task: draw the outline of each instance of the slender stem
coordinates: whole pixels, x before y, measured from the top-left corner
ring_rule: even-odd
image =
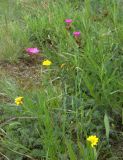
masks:
[[[8,160],[10,160],[7,156],[0,152],[0,156],[1,155]]]
[[[13,117],[3,122],[0,122],[0,127],[2,127],[8,124],[9,124],[9,122],[19,119],[38,119],[38,117]]]

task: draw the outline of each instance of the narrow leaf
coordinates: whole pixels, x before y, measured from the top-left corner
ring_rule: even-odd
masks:
[[[66,141],[66,144],[67,146],[70,159],[71,160],[77,160],[77,158],[73,150],[72,145],[70,141]]]
[[[109,142],[109,135],[110,129],[109,118],[106,112],[104,118],[104,122],[106,133],[106,137]]]

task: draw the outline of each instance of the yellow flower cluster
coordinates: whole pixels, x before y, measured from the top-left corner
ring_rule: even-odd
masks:
[[[49,60],[44,60],[42,64],[44,66],[49,66],[53,63]]]
[[[49,60],[47,59],[43,61],[42,64],[44,66],[48,66],[52,65],[52,62]],[[62,68],[66,65],[65,64],[66,63],[61,64],[60,68]]]
[[[96,135],[92,135],[88,137],[87,140],[88,141],[91,143],[92,148],[97,145],[97,144],[99,140],[98,136],[97,138]]]
[[[15,102],[17,106],[24,104],[23,103],[23,97],[20,96],[20,97],[15,98]]]

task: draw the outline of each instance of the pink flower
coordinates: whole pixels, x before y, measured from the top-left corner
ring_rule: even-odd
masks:
[[[79,37],[80,36],[80,32],[73,32],[73,34],[75,37]]]
[[[37,48],[27,48],[26,51],[29,55],[37,54],[41,51]]]
[[[71,24],[72,23],[72,19],[67,19],[64,21],[68,24]]]

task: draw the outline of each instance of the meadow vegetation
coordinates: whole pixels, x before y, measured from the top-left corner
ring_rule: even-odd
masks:
[[[92,160],[123,160],[123,75],[123,4],[122,0],[0,0],[0,159],[3,160]],[[30,54],[32,50],[33,47],[39,53],[35,55]]]

